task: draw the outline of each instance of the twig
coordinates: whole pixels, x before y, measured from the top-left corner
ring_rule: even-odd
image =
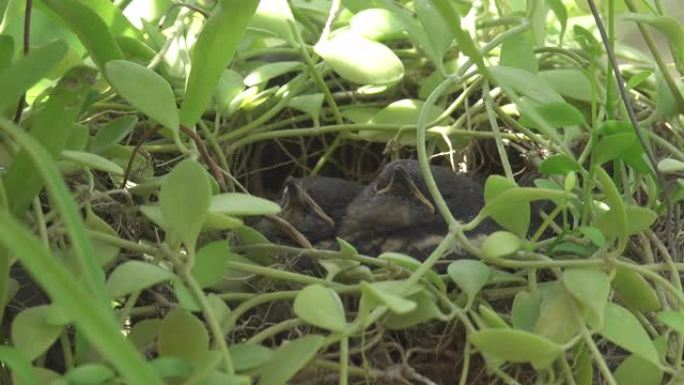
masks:
[[[217,181],[222,192],[228,191],[227,184],[223,174],[220,168],[217,163],[210,154],[202,138],[195,132],[186,126],[181,124],[180,129],[193,140],[197,146],[203,159],[210,169],[214,177]]]

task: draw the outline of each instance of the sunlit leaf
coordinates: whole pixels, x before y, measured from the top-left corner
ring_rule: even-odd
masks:
[[[186,93],[180,111],[180,121],[187,126],[194,126],[200,118],[210,103],[223,72],[232,58],[248,24],[260,3],[256,0],[221,0],[205,23],[203,28],[191,52],[191,69],[186,86]]]
[[[175,133],[179,132],[179,117],[174,94],[168,82],[154,71],[136,63],[120,60],[115,60],[106,64],[106,71],[109,82],[116,91],[132,105],[154,120]]]
[[[367,39],[350,32],[337,34],[328,41],[319,43],[315,48],[316,52],[344,79],[359,84],[369,84],[380,85],[397,83],[404,75],[404,68],[403,64],[393,51],[383,44]]]
[[[99,155],[87,152],[75,151],[66,151],[66,150],[61,153],[62,158],[75,163],[81,166],[95,170],[110,173],[116,175],[123,175],[124,171],[122,167],[115,163]]]
[[[228,257],[229,249],[228,242],[224,241],[216,241],[205,245],[198,250],[191,273],[201,287],[208,287],[216,284],[222,280],[228,269]]]
[[[260,370],[261,376],[260,385],[279,385],[284,384],[311,360],[322,346],[324,339],[322,336],[314,335],[307,335],[296,340],[284,343],[275,351],[270,360],[263,365]]]
[[[485,264],[479,261],[465,259],[453,262],[448,266],[447,271],[449,276],[452,280],[468,297],[468,303],[465,307],[470,307],[476,296],[484,286],[488,283],[491,276],[491,269]]]
[[[33,360],[43,353],[56,341],[65,326],[50,322],[50,313],[53,309],[49,306],[36,306],[21,311],[15,318],[12,323],[11,333],[13,345],[23,353],[28,359]]]
[[[138,122],[136,115],[129,115],[111,120],[100,127],[94,137],[89,150],[94,153],[101,153],[113,147],[124,139],[134,128]]]
[[[615,274],[612,283],[616,293],[622,302],[628,306],[642,312],[650,312],[659,310],[662,306],[658,297],[652,286],[648,283],[644,277],[636,272],[617,265]]]
[[[251,195],[242,193],[226,193],[212,196],[209,207],[209,212],[236,216],[253,215],[273,215],[278,214],[281,210],[279,205],[271,201]]]
[[[133,292],[142,290],[159,283],[172,280],[176,277],[172,272],[148,263],[133,260],[125,262],[118,266],[110,275],[107,281],[107,286],[113,298],[120,297]]]
[[[522,240],[515,234],[505,231],[497,231],[487,236],[487,237],[480,247],[483,255],[488,258],[501,258],[512,254],[519,250],[523,245]]]
[[[166,222],[172,230],[176,232],[187,246],[194,249],[198,236],[206,219],[210,204],[211,190],[207,175],[203,168],[195,161],[187,159],[176,165],[163,181],[159,196],[159,206]]]
[[[604,309],[608,300],[610,289],[610,280],[607,274],[599,268],[594,267],[592,268],[568,268],[563,272],[562,281],[564,285],[571,295],[581,304],[589,309],[597,319],[599,324],[601,324]]]
[[[652,363],[659,366],[660,362],[659,356],[652,341],[635,316],[627,310],[620,306],[609,302],[605,308],[604,319],[604,325],[599,333],[605,338],[628,351],[635,354]]]
[[[393,39],[401,36],[404,32],[403,24],[398,20],[392,12],[381,8],[369,8],[355,14],[350,21],[350,26],[353,31],[369,39],[379,41],[387,39]]]
[[[11,64],[7,62],[7,67],[0,71],[0,87],[3,91],[0,94],[0,108],[4,108],[17,102],[20,96],[47,74],[66,55],[68,47],[66,43],[60,39],[42,47],[32,49],[29,55],[21,58]]]
[[[333,331],[342,331],[346,329],[347,325],[345,318],[344,308],[338,294],[333,290],[317,284],[307,286],[301,290],[295,299],[294,304],[294,310],[297,315],[305,321],[322,328]]]
[[[174,309],[167,314],[161,323],[159,331],[158,346],[158,351],[161,356],[178,358],[186,362],[193,364],[199,364],[204,355],[209,350],[209,335],[203,323],[189,312],[181,309]]]
[[[81,2],[76,0],[43,0],[42,2],[63,19],[69,26],[72,31],[78,36],[81,43],[85,46],[93,60],[101,71],[104,71],[105,65],[112,60],[123,60],[123,55],[108,27],[98,14]]]
[[[469,341],[482,351],[509,362],[518,363],[529,362],[536,368],[545,368],[552,364],[563,352],[562,347],[543,337],[527,332],[511,329],[486,329],[469,334]]]

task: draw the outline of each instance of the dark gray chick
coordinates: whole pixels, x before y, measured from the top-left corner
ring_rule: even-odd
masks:
[[[313,244],[326,240],[334,240],[339,225],[345,212],[346,207],[363,188],[362,184],[338,178],[326,177],[307,177],[298,178],[289,177],[285,182],[281,195],[280,204],[283,211],[277,216],[288,222]],[[288,243],[292,244],[294,240],[283,224],[277,223],[271,219],[266,218],[259,221],[254,227],[273,242]]]
[[[404,252],[418,258],[425,258],[448,230],[446,223],[438,212],[425,184],[417,160],[398,160],[387,164],[381,171],[377,178],[362,191],[347,208],[345,217],[337,235],[348,241],[358,248],[360,252],[373,255],[386,251]],[[483,186],[464,174],[455,173],[449,167],[431,166],[432,173],[443,196],[453,215],[462,222],[467,222],[473,219],[484,205]],[[488,219],[469,235],[488,234],[496,230],[497,226]]]

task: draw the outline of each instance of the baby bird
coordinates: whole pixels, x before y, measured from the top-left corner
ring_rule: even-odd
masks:
[[[308,177],[297,178],[287,177],[281,194],[280,203],[282,211],[277,217],[283,219],[298,231],[312,244],[327,240],[334,240],[339,225],[345,212],[346,207],[363,189],[362,184],[338,178],[326,177]],[[273,242],[295,244],[292,234],[287,230],[288,226],[282,223],[275,218],[263,218],[254,227]]]
[[[361,253],[374,255],[387,251],[394,251],[406,253],[423,260],[448,231],[446,223],[437,210],[421,174],[417,160],[398,160],[387,164],[381,171],[377,178],[362,191],[348,206],[338,236],[348,241],[358,248]],[[431,165],[431,169],[441,193],[455,218],[465,223],[473,219],[484,205],[483,186],[464,174],[455,173],[449,168]],[[487,219],[468,235],[489,234],[497,229],[495,223]]]

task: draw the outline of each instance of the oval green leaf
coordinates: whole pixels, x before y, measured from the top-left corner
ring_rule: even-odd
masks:
[[[322,346],[324,339],[322,336],[314,335],[309,335],[296,340],[285,343],[279,347],[268,362],[262,366],[260,371],[261,375],[260,385],[281,385],[286,383],[291,378],[312,359],[314,358],[317,352]]]
[[[139,261],[127,261],[117,267],[110,275],[107,281],[107,286],[112,297],[117,298],[134,292],[139,291],[160,283],[174,279],[175,275],[171,272],[160,267],[147,263]]]
[[[179,118],[174,94],[168,82],[154,71],[136,63],[122,60],[115,60],[106,64],[107,78],[114,89],[133,106],[155,121],[177,134],[179,130]]]
[[[187,247],[194,249],[197,238],[207,217],[211,196],[211,187],[205,170],[194,160],[186,159],[176,165],[163,181],[159,195],[159,206],[163,216],[170,229],[176,232],[181,238]]]
[[[313,284],[302,289],[295,299],[294,304],[294,312],[303,320],[311,324],[328,330],[340,332],[347,328],[347,324],[343,305],[340,298],[337,293],[333,290],[317,284]]]
[[[653,343],[644,329],[637,319],[631,312],[616,304],[608,303],[605,308],[604,319],[604,326],[599,332],[603,337],[630,352],[658,366],[661,365],[658,353]]]
[[[545,368],[551,365],[563,352],[562,347],[543,337],[527,332],[511,329],[489,329],[475,332],[469,335],[469,341],[483,352],[512,363],[519,363],[528,362],[538,369]]]
[[[393,51],[383,44],[367,39],[350,32],[344,32],[336,35],[328,41],[319,43],[315,48],[317,54],[321,56],[329,66],[344,79],[356,83],[366,85],[375,85],[394,84],[404,77],[404,68],[403,64]]]
[[[278,214],[281,210],[279,205],[271,201],[248,194],[240,193],[226,193],[212,196],[209,207],[209,212],[236,216],[257,215],[273,215]]]

